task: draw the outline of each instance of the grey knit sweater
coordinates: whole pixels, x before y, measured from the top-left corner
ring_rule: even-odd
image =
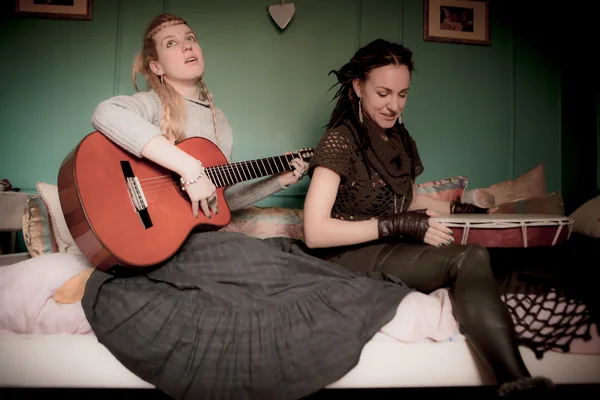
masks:
[[[159,97],[155,91],[151,90],[147,92],[139,92],[130,96],[122,95],[113,97],[100,103],[94,111],[91,122],[95,129],[101,132],[118,145],[135,156],[140,157],[144,147],[151,139],[161,134],[160,127],[162,107]],[[231,211],[238,210],[249,206],[285,188],[278,183],[276,176],[271,176],[259,180],[233,185],[225,191],[225,196]],[[216,142],[213,120],[209,102],[186,98],[187,114],[186,137],[200,136]],[[233,136],[231,127],[224,113],[217,108],[216,113],[219,130],[219,147],[229,162],[231,162],[233,147]]]

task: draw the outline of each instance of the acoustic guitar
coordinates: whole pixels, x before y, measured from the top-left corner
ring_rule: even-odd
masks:
[[[188,138],[176,144],[180,149],[202,161],[207,175],[217,188],[219,214],[208,219],[200,210],[198,218],[193,216],[190,200],[185,191],[181,191],[179,176],[151,161],[139,158],[125,151],[100,132],[96,131],[86,136],[65,158],[60,167],[57,184],[61,206],[69,230],[79,249],[96,268],[113,274],[135,272],[160,263],[168,259],[180,248],[192,231],[203,231],[216,230],[228,224],[231,219],[231,213],[224,196],[225,189],[234,184],[291,170],[293,158],[300,158],[308,163],[314,151],[308,147],[295,153],[234,163],[229,163],[219,148],[208,139],[197,137]]]

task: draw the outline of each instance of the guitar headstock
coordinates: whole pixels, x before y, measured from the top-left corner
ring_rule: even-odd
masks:
[[[314,149],[312,148],[301,148],[303,149],[298,150],[295,155],[296,156],[300,158],[305,162],[309,162],[312,157],[314,154]]]

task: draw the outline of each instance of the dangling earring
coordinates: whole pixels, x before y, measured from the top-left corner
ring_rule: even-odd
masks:
[[[358,107],[359,119],[360,123],[363,123],[362,105],[362,100],[363,99],[359,98],[359,103]]]
[[[165,85],[164,84],[164,80],[163,75],[160,75],[160,80],[161,84]]]
[[[400,124],[401,126],[402,122],[402,114],[400,113],[398,117],[398,124]]]

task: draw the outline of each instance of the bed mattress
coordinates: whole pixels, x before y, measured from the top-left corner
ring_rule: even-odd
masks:
[[[151,384],[142,380],[128,370],[102,345],[98,343],[94,335],[50,335],[0,334],[0,387],[25,388],[154,388]],[[401,343],[378,333],[364,348],[359,363],[341,379],[330,384],[328,388],[384,388],[494,385],[494,380],[473,357],[466,341],[460,338],[456,341],[438,342]],[[600,354],[575,354],[550,351],[545,353],[542,359],[537,359],[532,351],[522,347],[521,352],[528,367],[534,375],[541,375],[551,378],[556,384],[577,384],[600,383]]]

